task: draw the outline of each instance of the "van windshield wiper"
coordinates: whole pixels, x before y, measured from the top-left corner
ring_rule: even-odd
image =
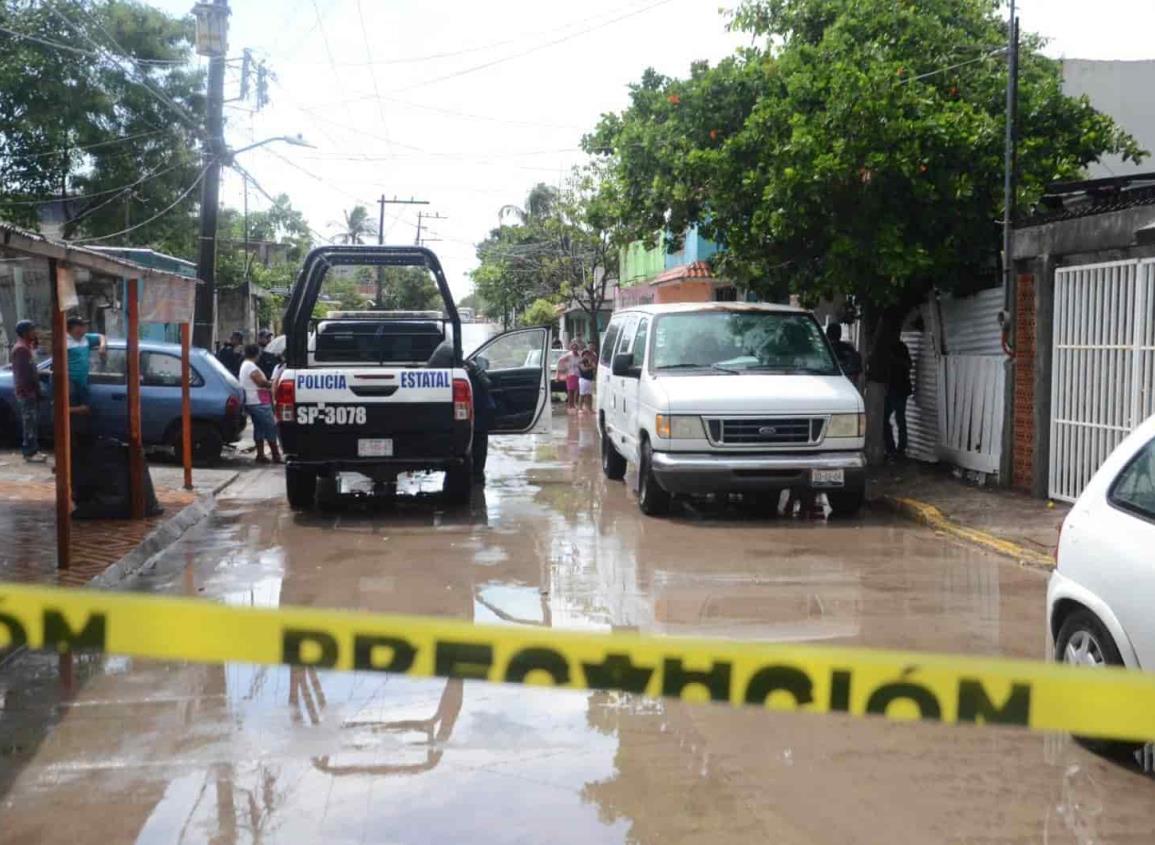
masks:
[[[695,369],[710,369],[731,374],[740,374],[740,371],[717,364],[704,364],[683,362],[685,363],[668,364],[656,366],[654,370]]]

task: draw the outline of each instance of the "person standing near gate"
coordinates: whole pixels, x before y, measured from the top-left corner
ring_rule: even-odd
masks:
[[[905,457],[908,440],[906,409],[908,398],[912,393],[911,379],[912,361],[908,347],[900,339],[896,339],[891,349],[885,403],[884,432],[887,457]],[[898,432],[897,445],[891,426],[892,415]]]
[[[31,320],[20,320],[15,327],[17,339],[10,352],[10,361],[13,374],[15,394],[19,407],[22,426],[22,452],[25,462],[43,462],[47,457],[39,451],[38,435],[40,384],[35,361],[35,351],[39,342],[37,328]]]

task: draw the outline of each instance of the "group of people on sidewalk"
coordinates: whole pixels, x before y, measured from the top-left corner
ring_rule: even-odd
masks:
[[[27,462],[44,462],[47,458],[40,450],[38,430],[41,400],[47,398],[37,365],[37,358],[40,342],[38,325],[26,319],[18,322],[15,328],[17,338],[10,351],[14,389],[20,413],[22,454]],[[66,321],[66,338],[70,408],[73,414],[84,415],[90,414],[89,399],[89,357],[91,350],[96,349],[102,357],[107,356],[107,340],[103,334],[89,332],[87,320],[73,315]]]
[[[267,349],[274,335],[269,329],[261,329],[258,334],[258,343],[245,345],[243,332],[233,331],[229,338],[217,351],[217,358],[239,381],[245,393],[244,404],[253,426],[253,435],[256,451],[256,463],[265,464],[271,461],[264,453],[267,444],[273,463],[282,463],[276,423],[273,411],[272,378],[281,358]]]
[[[556,380],[565,382],[567,399],[566,400],[567,412],[593,412],[593,389],[598,363],[598,355],[594,346],[577,339],[571,341],[567,350],[558,360],[556,371]]]

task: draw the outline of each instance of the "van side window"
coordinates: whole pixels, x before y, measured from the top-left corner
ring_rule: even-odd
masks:
[[[634,366],[642,366],[644,361],[648,333],[649,319],[643,316],[639,322],[633,342]]]
[[[607,328],[603,338],[599,359],[607,364],[607,366],[611,364],[612,352],[620,334],[622,322],[621,320],[613,320]]]
[[[616,350],[615,354],[628,354],[632,351],[634,336],[637,326],[638,318],[634,315],[630,315],[623,320],[621,334],[621,338]]]

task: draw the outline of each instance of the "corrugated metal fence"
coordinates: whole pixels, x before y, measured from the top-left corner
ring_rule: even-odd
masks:
[[[941,305],[946,351],[939,368],[939,455],[964,468],[990,473],[998,473],[1002,446],[1002,430],[1004,413],[1005,359],[1001,344],[1001,328],[997,319],[1004,306],[1004,288],[998,287],[960,298],[942,298]]]
[[[1002,287],[959,298],[945,296],[937,303],[928,303],[920,308],[923,330],[902,333],[915,364],[915,393],[907,408],[909,444],[907,453],[915,459],[932,462],[945,459],[964,468],[997,474],[1002,447],[1002,428],[1004,409],[1005,363],[998,316],[1004,305]]]
[[[1049,470],[1049,493],[1052,498],[1073,502],[1114,447],[1139,423],[1155,412],[1155,260],[1113,262],[1061,268],[1056,271],[1053,340],[1051,444]]]

